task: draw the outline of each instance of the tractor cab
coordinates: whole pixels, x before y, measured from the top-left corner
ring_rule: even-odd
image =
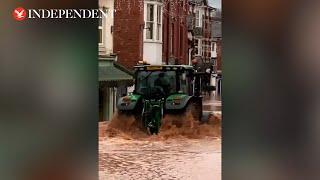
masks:
[[[155,98],[156,99],[161,98],[165,98],[173,94],[180,94],[193,95],[193,77],[194,71],[192,66],[163,65],[161,66],[143,65],[145,66],[135,66],[135,89],[134,93],[142,95],[147,99]]]

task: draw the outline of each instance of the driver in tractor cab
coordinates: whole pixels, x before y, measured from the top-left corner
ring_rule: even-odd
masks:
[[[155,80],[154,85],[155,86],[161,87],[166,95],[169,94],[170,89],[168,88],[170,88],[170,84],[168,79],[167,78],[166,76],[165,78],[165,74],[164,72],[160,72],[158,75],[158,78]]]

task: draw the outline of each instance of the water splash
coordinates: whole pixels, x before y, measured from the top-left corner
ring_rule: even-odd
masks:
[[[148,139],[161,140],[165,140],[171,138],[177,138],[182,137],[191,138],[201,138],[209,136],[210,137],[221,137],[221,116],[217,114],[211,114],[208,118],[207,123],[201,123],[193,118],[190,113],[186,113],[178,115],[173,115],[169,114],[164,117],[160,132],[157,136],[150,136],[144,129],[141,125],[142,123],[135,120],[134,116],[116,113],[110,122],[111,123],[106,124],[105,131],[104,135],[108,137],[121,137],[125,139],[141,139],[145,140]]]

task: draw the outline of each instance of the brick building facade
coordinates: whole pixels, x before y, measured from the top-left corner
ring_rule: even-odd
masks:
[[[140,61],[143,60],[143,37],[144,19],[144,15],[143,2],[139,2],[136,0],[125,0],[127,1],[119,0],[114,0],[114,21],[113,36],[114,52],[118,57],[118,62],[127,68],[130,69]]]
[[[217,50],[215,51],[217,51],[216,66],[214,71],[218,73],[219,75],[222,71],[222,40],[221,38],[217,38],[216,41]]]
[[[223,72],[222,71],[222,33],[222,17],[221,10],[218,10],[215,14],[212,24],[212,38],[215,51],[216,52],[214,58],[216,58],[216,62],[214,68],[214,72],[219,73]]]
[[[216,64],[217,51],[215,42],[213,40],[213,31],[212,25],[216,11],[217,10],[209,5],[207,0],[188,0],[189,6],[188,29],[190,35],[189,44],[190,51],[189,56],[189,61],[193,59],[197,59],[198,63],[202,66],[215,66]]]
[[[188,60],[187,20],[186,19],[188,12],[188,0],[182,0],[115,0],[114,9],[113,45],[114,52],[118,57],[118,62],[127,68],[130,69],[140,61],[145,61],[151,64],[187,64]]]
[[[163,27],[163,61],[167,64],[188,64],[188,46],[187,31],[188,33],[187,26],[187,18],[189,6],[187,0],[165,0],[164,3]]]

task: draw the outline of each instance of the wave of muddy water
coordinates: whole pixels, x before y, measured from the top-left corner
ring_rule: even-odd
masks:
[[[163,120],[160,132],[157,136],[152,136],[152,138],[157,138],[161,140],[178,137],[199,138],[208,136],[213,137],[221,137],[221,114],[212,114],[208,116],[207,123],[201,123],[198,121],[193,119],[190,113],[174,115],[166,115]],[[107,126],[106,135],[109,137],[122,137],[128,139],[139,139],[150,138],[150,137],[141,125],[141,122],[137,122],[133,116],[129,116],[116,113],[112,120]]]
[[[220,128],[220,123],[221,117],[211,116],[208,124],[200,124],[192,120],[189,115],[181,116],[166,116],[160,133],[156,136],[149,136],[138,127],[133,117],[129,117],[116,115],[114,119],[108,124],[104,124],[99,134],[99,180],[154,180],[161,179],[204,180],[208,179],[221,180],[221,151]],[[184,122],[179,124],[176,121]]]

